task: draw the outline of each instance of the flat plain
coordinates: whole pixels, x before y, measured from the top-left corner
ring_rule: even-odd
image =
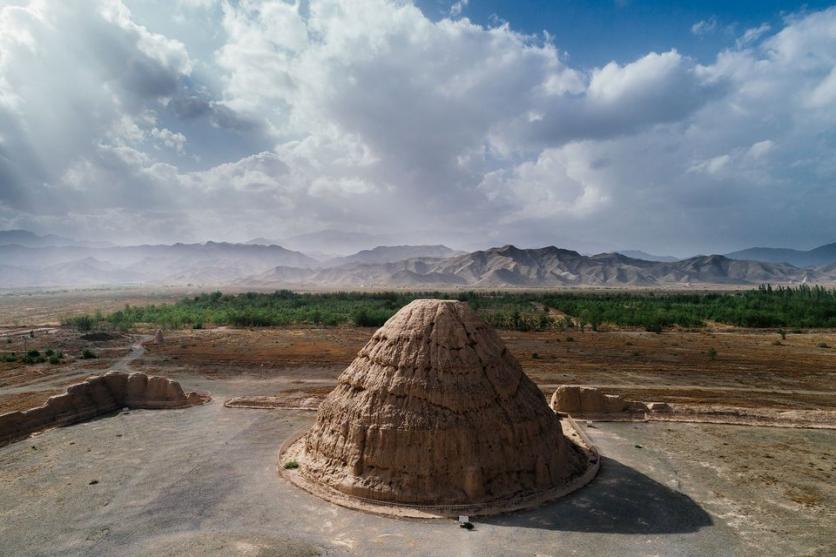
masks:
[[[183,293],[93,293],[3,298],[2,350],[57,349],[66,355],[60,364],[0,362],[0,412],[34,407],[76,381],[114,369],[142,371],[179,380],[185,389],[210,392],[213,402],[203,407],[166,411],[134,411],[42,433],[0,449],[0,535],[2,554],[29,555],[152,554],[266,555],[427,554],[543,555],[607,553],[617,546],[622,554],[830,555],[836,538],[836,430],[791,428],[660,422],[581,422],[604,456],[601,475],[577,494],[535,510],[479,520],[471,533],[446,520],[423,522],[377,517],[327,504],[285,483],[276,473],[276,451],[283,441],[311,424],[315,407],[375,329],[348,326],[330,327],[216,328],[169,330],[160,345],[149,342],[153,329],[85,341],[79,332],[57,325],[68,314],[176,299]],[[806,412],[829,417],[836,409],[836,331],[808,330],[797,333],[715,326],[696,331],[666,330],[660,334],[637,330],[500,332],[502,339],[547,396],[561,383],[591,385],[632,398],[705,408],[740,408],[768,412]],[[224,403],[235,398],[262,396],[288,402],[270,409],[228,408]],[[82,359],[84,348],[98,357]]]

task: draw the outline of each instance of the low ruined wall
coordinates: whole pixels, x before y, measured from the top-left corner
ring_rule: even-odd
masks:
[[[40,430],[85,421],[100,415],[111,413],[125,407],[135,409],[160,409],[181,408],[205,402],[206,397],[193,393],[185,394],[178,382],[163,377],[134,373],[110,372],[104,375],[91,378],[81,383],[71,385],[64,394],[50,397],[44,405],[21,412],[17,411],[0,415],[0,446],[25,437]]]
[[[573,415],[608,415],[626,413],[665,412],[672,410],[666,403],[656,402],[647,403],[628,400],[619,395],[604,394],[598,388],[573,385],[562,385],[553,393],[550,404],[551,408],[556,412]]]

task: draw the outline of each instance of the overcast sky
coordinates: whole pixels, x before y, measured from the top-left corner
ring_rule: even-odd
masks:
[[[0,1],[0,227],[124,243],[285,238],[327,229],[370,234],[394,242],[445,243],[460,249],[512,243],[527,247],[553,244],[587,252],[636,248],[663,254],[721,253],[754,245],[810,247],[836,240],[836,8],[814,2],[707,2],[690,9],[637,0],[581,2],[318,0],[303,1],[123,0]]]

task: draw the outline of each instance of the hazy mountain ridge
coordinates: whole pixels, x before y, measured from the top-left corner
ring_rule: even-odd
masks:
[[[836,282],[836,264],[832,263],[812,269],[782,263],[736,260],[719,255],[699,256],[679,261],[661,262],[629,257],[620,253],[603,253],[590,256],[552,246],[535,249],[521,249],[511,245],[465,253],[440,245],[416,245],[380,246],[323,263],[305,254],[276,245],[207,242],[203,244],[145,245],[121,247],[53,246],[28,247],[17,244],[0,245],[0,288],[134,284],[220,286],[235,284],[241,286],[308,288],[469,287],[570,287],[574,286],[645,287],[688,285],[828,282]]]
[[[107,242],[85,242],[52,234],[39,235],[27,230],[19,229],[11,230],[0,230],[0,246],[5,245],[17,245],[27,247],[46,247],[69,246],[104,247],[111,245]]]
[[[352,264],[322,269],[274,269],[256,276],[243,279],[238,284],[334,287],[378,287],[447,286],[494,287],[641,286],[645,287],[696,284],[721,284],[800,283],[820,280],[832,283],[836,276],[779,263],[732,260],[720,255],[699,256],[676,262],[655,262],[630,258],[618,253],[607,253],[590,256],[552,246],[538,249],[521,249],[510,245],[447,258],[419,258],[383,264]]]
[[[51,286],[79,286],[152,283],[157,284],[218,284],[229,283],[242,277],[262,272],[279,265],[306,267],[316,265],[317,261],[303,254],[277,246],[250,245],[209,242],[203,244],[144,245],[138,246],[95,248],[75,246],[55,247],[26,247],[18,245],[0,246],[0,288],[17,288]]]
[[[324,262],[322,266],[333,267],[355,264],[375,264],[390,263],[408,259],[423,258],[447,258],[464,254],[465,252],[455,250],[443,245],[398,245],[396,246],[378,246],[372,249],[360,251],[351,255],[332,259]]]
[[[651,254],[642,250],[618,250],[617,253],[635,259],[639,259],[647,261],[664,262],[675,262],[680,260],[680,258],[664,255],[659,255]]]
[[[836,242],[826,244],[810,250],[799,250],[787,248],[754,247],[726,254],[728,258],[733,259],[788,263],[800,267],[815,267],[824,266],[836,262]]]

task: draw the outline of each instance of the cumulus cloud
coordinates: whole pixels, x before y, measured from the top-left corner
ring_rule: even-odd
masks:
[[[87,11],[39,2],[0,10],[0,224],[36,226],[65,233],[107,230],[112,238],[173,239],[283,237],[327,228],[393,234],[400,241],[447,241],[470,248],[489,242],[556,243],[588,250],[635,246],[653,248],[674,237],[680,250],[731,249],[751,241],[818,241],[832,231],[834,161],[832,131],[836,118],[836,9],[790,16],[776,33],[764,26],[745,32],[738,44],[704,65],[673,49],[588,69],[572,67],[552,37],[520,34],[506,21],[486,28],[459,17],[466,2],[451,5],[449,18],[433,22],[411,3],[370,0],[187,2],[178,8],[215,13],[220,47],[200,58],[188,46],[141,24],[122,3],[89,0]],[[254,145],[250,152],[203,166],[200,160],[240,145]],[[694,34],[711,32],[717,21],[695,23]],[[146,214],[154,229],[140,226]]]
[[[470,0],[461,0],[454,2],[451,6],[449,11],[449,15],[454,18],[459,17],[467,6]]]
[[[716,18],[708,18],[710,19],[701,20],[694,23],[691,27],[691,33],[698,36],[710,34],[718,28],[718,23]]]
[[[754,42],[763,36],[771,30],[771,25],[764,23],[756,27],[747,29],[737,41],[737,46],[742,47]]]

